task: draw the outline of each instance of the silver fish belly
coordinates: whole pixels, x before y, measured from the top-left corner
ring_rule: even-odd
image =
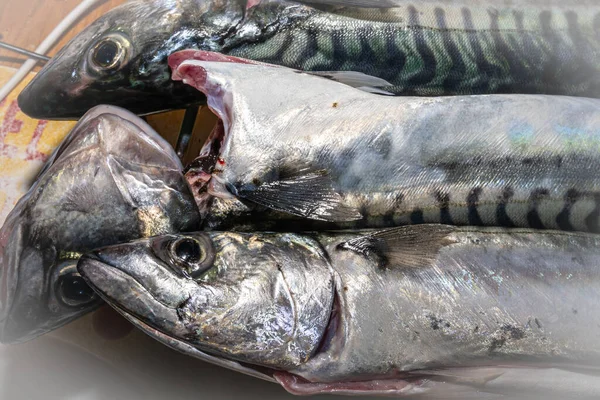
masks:
[[[494,381],[512,369],[532,371],[532,378],[546,376],[544,370],[577,371],[589,379],[567,394],[599,394],[600,352],[596,329],[600,322],[600,238],[591,234],[550,231],[422,225],[370,232],[295,234],[213,232],[163,236],[100,249],[83,257],[78,266],[80,273],[104,299],[153,337],[187,354],[269,380],[275,380],[294,394],[328,393],[389,395],[494,393]],[[546,384],[537,380],[533,394]]]
[[[79,34],[54,57],[20,95],[19,106],[29,116],[46,119],[77,118],[95,104],[115,104],[140,114],[152,113],[205,101],[201,95],[170,79],[167,57],[174,52],[188,48],[213,51],[309,71],[356,71],[389,81],[385,90],[394,94],[428,95],[514,93],[560,94],[593,97],[600,97],[600,44],[598,37],[600,8],[596,2],[575,0],[530,2],[430,1],[396,0],[389,2],[374,0],[346,3],[371,8],[329,6],[327,1],[311,1],[312,6],[290,1],[153,0],[128,2],[104,15]]]
[[[246,219],[265,229],[290,229],[289,221],[295,216],[305,219],[294,223],[295,229],[334,228],[373,228],[422,223],[542,228],[596,232],[600,230],[600,180],[596,172],[600,165],[600,101],[592,99],[530,95],[501,95],[430,98],[377,96],[329,80],[287,69],[260,65],[194,60],[210,57],[209,53],[190,52],[173,55],[175,77],[203,91],[208,97],[209,105],[222,120],[196,161],[188,169],[187,176],[209,229],[228,229]]]
[[[80,277],[76,270],[77,261],[81,254],[94,248],[148,236],[199,229],[199,217],[193,199],[181,172],[180,162],[170,145],[140,119],[129,112],[112,106],[99,106],[89,111],[54,153],[27,194],[21,199],[9,215],[0,232],[0,343],[11,343],[25,341],[57,328],[96,308],[101,301]]]

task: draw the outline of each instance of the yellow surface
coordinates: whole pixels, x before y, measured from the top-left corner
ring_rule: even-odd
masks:
[[[33,77],[33,73],[18,86],[5,100],[0,103],[0,227],[7,215],[19,199],[24,195],[31,185],[33,180],[47,159],[70,131],[76,123],[75,121],[46,121],[31,119],[18,109],[17,98],[18,94]],[[192,140],[184,158],[184,163],[189,163],[196,157],[214,125],[217,119],[207,108],[201,108],[194,128]],[[179,130],[183,119],[184,111],[179,110],[155,115],[147,117],[148,123],[172,145],[176,143]],[[11,68],[0,66],[0,86],[7,82],[15,71]]]
[[[74,126],[75,122],[40,121],[29,118],[18,109],[17,96],[33,76],[32,74],[0,104],[0,226],[4,221],[7,215],[22,195],[26,193],[36,175],[53,151]],[[15,69],[0,67],[0,86],[10,79]]]

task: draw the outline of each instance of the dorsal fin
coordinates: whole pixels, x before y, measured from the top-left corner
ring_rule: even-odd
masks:
[[[385,91],[379,88],[394,86],[393,84],[383,79],[377,77],[354,71],[311,71],[306,73],[311,75],[323,77],[367,92],[373,93],[393,95],[392,93]]]
[[[385,267],[407,267],[412,268],[428,266],[436,259],[440,248],[457,242],[448,235],[458,230],[455,226],[432,224],[430,225],[423,225],[407,226],[383,230],[339,244],[338,249],[352,251],[367,256],[378,256]]]

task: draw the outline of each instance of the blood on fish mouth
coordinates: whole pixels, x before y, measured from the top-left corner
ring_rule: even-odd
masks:
[[[229,192],[224,182],[218,178],[219,171],[218,167],[222,167],[225,163],[219,156],[226,134],[223,121],[220,117],[218,121],[201,151],[199,157],[187,166],[184,171],[185,176],[191,188],[203,218],[209,209],[209,204],[213,197],[228,199],[234,196]]]

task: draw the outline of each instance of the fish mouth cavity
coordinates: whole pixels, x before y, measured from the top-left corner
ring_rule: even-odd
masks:
[[[228,133],[223,120],[220,116],[220,113],[216,113],[219,119],[201,150],[200,155],[185,168],[183,172],[194,196],[202,218],[206,218],[210,209],[213,198],[230,199],[236,197],[228,190],[228,186],[221,176],[225,162],[220,156],[221,150],[225,143]]]

